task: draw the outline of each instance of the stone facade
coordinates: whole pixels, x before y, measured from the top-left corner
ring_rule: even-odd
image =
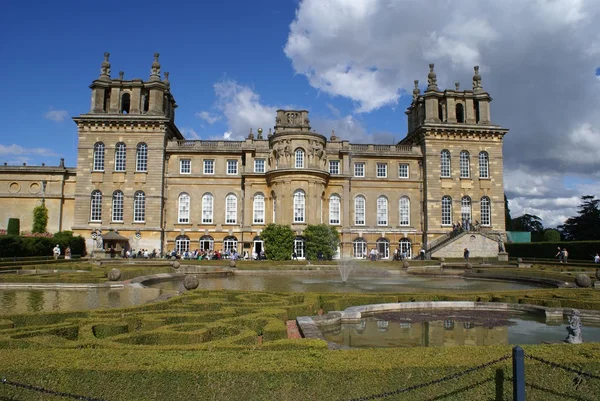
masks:
[[[60,225],[49,226],[51,230],[70,229],[88,239],[88,250],[97,245],[91,235],[113,229],[129,239],[130,248],[164,251],[191,249],[234,249],[251,252],[264,249],[260,239],[261,230],[269,223],[290,224],[297,235],[296,253],[303,255],[302,233],[307,224],[323,223],[337,226],[341,236],[340,256],[363,257],[371,248],[377,248],[383,258],[392,258],[393,250],[399,247],[409,255],[428,247],[428,243],[452,229],[452,224],[466,217],[482,222],[482,230],[504,234],[502,139],[507,130],[490,123],[489,95],[483,91],[477,68],[473,79],[473,90],[438,90],[435,73],[431,64],[427,88],[422,95],[416,81],[412,103],[406,112],[409,123],[407,136],[398,144],[353,144],[332,132],[329,138],[312,130],[307,110],[278,110],[273,130],[252,132],[242,141],[185,140],[175,125],[175,104],[166,72],[162,78],[156,53],[149,80],[112,78],[107,52],[99,77],[91,84],[92,98],[90,111],[75,118],[79,140],[76,178],[73,169],[64,169],[65,190],[55,194],[66,205],[60,212]],[[47,176],[37,175],[35,167],[0,167],[0,196],[7,205],[18,196],[13,183],[26,186]],[[4,209],[0,227],[16,212]],[[446,169],[443,159],[443,152],[449,153],[449,164]]]

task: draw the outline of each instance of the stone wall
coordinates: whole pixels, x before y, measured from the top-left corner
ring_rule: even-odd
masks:
[[[433,252],[432,257],[437,258],[441,257],[450,258],[462,258],[464,254],[464,249],[469,248],[471,258],[478,258],[482,257],[489,258],[497,258],[498,252],[498,242],[480,233],[474,232],[472,233],[468,233],[460,237],[441,248]]]

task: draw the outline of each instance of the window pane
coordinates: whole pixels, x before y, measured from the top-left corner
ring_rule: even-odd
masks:
[[[340,197],[336,195],[334,195],[330,197],[329,208],[329,224],[336,225],[340,224],[340,203],[341,205]]]
[[[388,206],[387,199],[384,197],[379,197],[377,200],[377,224],[380,225],[387,225],[388,219]]]
[[[484,226],[490,226],[491,224],[491,208],[490,199],[487,197],[482,197],[481,200],[480,204],[481,210],[481,220],[482,218],[481,224]]]
[[[265,171],[265,160],[263,159],[256,159],[255,161],[254,168],[254,172],[259,173],[264,173]]]
[[[143,143],[142,143],[137,146],[136,166],[136,171],[141,172],[146,172],[147,170],[147,156],[148,154],[147,145]]]
[[[214,174],[214,160],[204,160],[204,174]]]
[[[189,159],[183,159],[181,160],[180,161],[180,173],[183,174],[191,174],[191,160]]]
[[[466,151],[461,151],[460,156],[460,177],[463,178],[469,178],[470,176],[469,166],[470,158],[469,153]]]
[[[451,176],[450,163],[450,152],[447,150],[443,150],[441,153],[441,168],[440,175],[443,177],[449,177]]]
[[[304,192],[299,190],[294,193],[294,222],[299,223],[303,223],[305,220],[305,196]]]
[[[409,178],[409,165],[407,164],[400,164],[399,167],[399,177],[402,178]]]
[[[364,239],[360,238],[353,241],[353,249],[354,257],[357,258],[366,258],[367,250],[366,246],[366,242]]]
[[[183,193],[179,197],[179,205],[178,222],[181,223],[189,223],[190,219],[189,220],[190,208],[190,198],[188,194]]]
[[[123,143],[119,143],[116,145],[115,158],[115,171],[125,171],[126,169],[126,145]]]
[[[405,257],[409,258],[412,256],[411,253],[411,243],[409,239],[408,238],[404,238],[399,241],[400,254],[405,256]]]
[[[303,168],[304,166],[304,153],[302,150],[298,149],[295,153],[295,168]]]
[[[364,225],[365,223],[365,198],[361,196],[360,196],[355,199],[355,225]]]
[[[479,157],[479,174],[480,178],[489,178],[489,156],[487,152],[480,152]]]
[[[442,199],[442,225],[451,225],[452,223],[452,199],[448,196],[444,196]]]
[[[134,222],[144,222],[145,220],[145,196],[144,192],[139,191],[135,193],[134,198]]]
[[[104,171],[105,155],[105,145],[102,143],[96,143],[94,146],[93,171]]]
[[[335,160],[336,161],[330,161],[329,164],[329,170],[330,174],[335,175],[339,174],[340,173],[339,168],[339,161]]]
[[[400,199],[399,206],[400,220],[399,224],[402,225],[406,226],[410,225],[410,202],[408,198],[407,197],[403,197]]]
[[[202,223],[206,224],[210,224],[213,223],[213,196],[210,194],[205,194],[202,199]]]
[[[90,220],[93,221],[101,221],[102,211],[102,193],[99,191],[93,191],[91,197],[91,213]]]
[[[365,176],[365,172],[364,167],[365,167],[364,163],[355,163],[354,166],[354,176],[359,177],[363,177]]]
[[[237,168],[238,164],[237,160],[228,160],[227,163],[227,174],[230,175],[235,175],[238,173],[238,169]]]
[[[387,164],[385,163],[377,163],[377,169],[376,173],[377,177],[382,178],[388,177],[387,176]]]
[[[234,195],[228,195],[226,198],[226,224],[235,224],[237,221],[237,197]]]
[[[120,191],[116,191],[113,195],[112,219],[113,222],[122,222],[123,220],[123,193]]]
[[[261,194],[256,194],[254,198],[253,211],[253,222],[256,224],[264,224],[265,208],[265,197]]]

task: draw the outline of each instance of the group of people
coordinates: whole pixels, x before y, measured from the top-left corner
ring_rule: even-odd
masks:
[[[557,247],[557,253],[554,258],[558,258],[559,262],[562,263],[567,263],[568,259],[568,251],[564,248]]]
[[[158,255],[158,253],[156,249],[155,249],[151,252],[148,251],[148,249],[141,249],[136,252],[135,249],[130,249],[132,250],[127,249],[124,254],[124,258],[128,259],[131,258],[133,259],[138,258],[145,258],[143,259],[156,258]]]
[[[53,256],[56,261],[60,256],[62,252],[59,244],[55,244],[57,245],[53,248]],[[65,252],[64,259],[71,259],[71,249],[68,245],[67,248],[66,247]]]
[[[452,229],[454,233],[459,233],[465,231],[479,231],[481,226],[479,222],[479,221],[476,220],[474,224],[472,224],[470,219],[462,219],[462,223],[460,220],[456,223],[452,223]]]

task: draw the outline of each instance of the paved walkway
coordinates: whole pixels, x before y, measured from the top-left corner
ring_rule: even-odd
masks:
[[[300,335],[296,320],[288,320],[286,323],[288,339],[299,339],[303,337]]]

